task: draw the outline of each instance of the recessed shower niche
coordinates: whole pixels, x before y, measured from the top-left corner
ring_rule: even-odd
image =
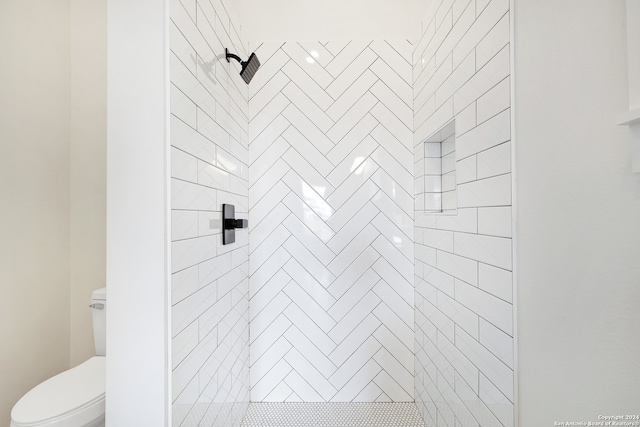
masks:
[[[431,213],[455,213],[457,209],[456,178],[456,151],[455,120],[448,123],[424,142],[424,184],[424,211]]]

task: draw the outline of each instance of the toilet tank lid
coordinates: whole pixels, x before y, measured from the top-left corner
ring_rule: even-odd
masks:
[[[93,291],[92,294],[92,300],[106,300],[106,287],[104,287]]]
[[[105,397],[105,371],[106,357],[96,356],[73,368],[63,372],[39,384],[22,397],[13,408],[11,415],[13,421],[24,424],[38,423],[76,411],[100,401]]]

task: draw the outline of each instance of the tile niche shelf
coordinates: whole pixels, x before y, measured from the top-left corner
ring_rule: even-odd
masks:
[[[455,121],[451,121],[424,142],[424,213],[456,214],[457,210],[456,169],[456,146]]]

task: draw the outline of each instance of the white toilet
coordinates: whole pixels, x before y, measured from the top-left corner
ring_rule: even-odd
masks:
[[[22,397],[12,409],[10,427],[101,427],[105,425],[105,384],[106,342],[106,287],[93,291],[91,303],[93,322],[94,340],[96,355],[83,363],[51,378],[36,386]]]

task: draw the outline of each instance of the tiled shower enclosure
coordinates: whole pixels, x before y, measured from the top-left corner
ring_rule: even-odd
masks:
[[[171,130],[173,426],[239,426],[251,402],[331,405],[415,402],[427,426],[513,426],[513,345],[511,261],[511,208],[509,0],[436,0],[419,40],[333,40],[248,43],[240,37],[240,23],[229,0],[171,0]],[[235,204],[237,217],[249,219],[249,230],[237,230],[235,244],[221,245],[221,204]],[[255,50],[262,65],[248,86],[239,78],[239,64],[223,59],[226,48],[244,58]],[[446,141],[436,141],[440,130],[447,134]]]
[[[416,401],[428,425],[495,426],[514,426],[514,371],[511,215],[510,40],[509,0],[486,1],[441,1],[429,21],[425,22],[424,31],[414,50],[414,143],[416,188],[415,225],[415,303]],[[422,192],[427,191],[428,174],[424,142],[453,122],[455,126],[455,190],[457,200],[455,212],[432,213],[427,198],[422,205]]]

